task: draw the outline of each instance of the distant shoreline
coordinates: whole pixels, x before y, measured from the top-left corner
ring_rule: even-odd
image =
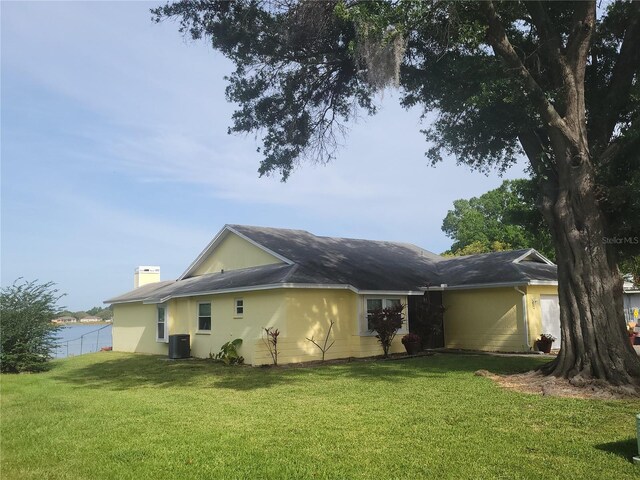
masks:
[[[110,325],[114,322],[86,322],[82,323],[78,322],[66,322],[62,323],[58,323],[57,325],[64,326],[72,326],[70,327],[77,326],[81,326],[102,325]]]

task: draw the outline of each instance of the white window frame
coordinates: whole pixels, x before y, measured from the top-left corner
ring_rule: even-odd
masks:
[[[168,341],[168,308],[166,304],[157,305],[155,322],[156,326],[156,342],[167,343]],[[164,337],[159,337],[159,328],[158,328],[160,324],[163,324]],[[161,323],[160,319],[160,312],[161,308],[163,311],[163,318]]]
[[[242,318],[244,315],[244,309],[245,308],[244,301],[244,297],[234,298],[234,318]],[[238,302],[242,302],[242,304],[238,306]],[[243,311],[238,311],[239,307]]]
[[[212,330],[213,318],[213,302],[209,301],[205,301],[201,302],[197,302],[196,313],[196,333],[201,334],[210,334]],[[203,305],[207,303],[210,307],[210,313],[209,317],[210,321],[210,328],[207,330],[200,329],[200,305]]]
[[[382,300],[382,308],[386,308],[390,305],[389,301],[399,301],[404,307],[403,311],[404,317],[402,327],[398,330],[397,334],[408,334],[407,301],[406,297],[395,295],[367,295],[362,298],[362,310],[359,336],[374,336],[376,335],[375,331],[370,331],[368,324],[368,310],[367,306],[368,300]]]

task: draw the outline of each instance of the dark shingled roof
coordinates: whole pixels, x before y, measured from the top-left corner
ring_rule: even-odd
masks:
[[[118,303],[142,301],[152,295],[157,291],[165,287],[177,283],[173,280],[169,281],[163,281],[144,285],[126,293],[105,301],[104,303]]]
[[[292,264],[282,263],[190,277],[197,264],[192,265],[182,280],[147,285],[105,302],[114,303],[143,300],[154,304],[173,297],[263,286],[291,284],[349,286],[359,291],[419,291],[427,285],[438,286],[446,283],[449,287],[456,286],[494,284],[526,284],[532,281],[556,281],[556,267],[542,262],[533,250],[519,250],[451,258],[443,257],[411,244],[392,242],[316,236],[306,231],[236,225],[227,225],[223,232],[237,233],[290,261]],[[518,264],[513,261],[523,258]]]
[[[230,225],[231,228],[269,249],[290,260],[299,267],[290,277],[289,283],[332,284],[341,284],[350,285],[359,290],[417,290],[438,273],[436,265],[443,257],[411,244],[392,242],[316,236],[306,231]]]
[[[233,289],[287,283],[287,278],[296,267],[284,264],[276,264],[263,266],[203,275],[178,281],[169,286],[155,292],[146,300],[150,302],[159,302],[167,297],[186,296],[203,292],[210,292]]]
[[[557,277],[557,269],[555,265],[526,260],[514,264],[514,261],[526,255],[531,249],[487,253],[450,258],[439,263],[440,282],[452,286],[456,286],[486,284],[519,283],[525,284],[531,281],[555,281]]]

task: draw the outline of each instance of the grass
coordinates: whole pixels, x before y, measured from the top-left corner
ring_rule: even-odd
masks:
[[[400,361],[373,361],[308,368],[274,369],[223,366],[204,361],[170,361],[159,357],[102,352],[55,362],[49,373],[1,376],[1,476],[8,479],[170,479],[326,478],[330,479],[503,478],[507,479],[552,478],[639,478],[640,470],[630,460],[636,449],[635,414],[640,411],[640,401],[603,401],[553,398],[503,391],[486,378],[473,376],[474,371],[482,368],[498,373],[523,371],[534,367],[540,360],[532,358],[461,355],[439,355]]]

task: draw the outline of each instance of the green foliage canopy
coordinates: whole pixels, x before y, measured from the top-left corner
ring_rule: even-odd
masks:
[[[51,358],[58,326],[50,322],[59,314],[60,310],[57,306],[58,300],[62,297],[54,287],[52,282],[40,284],[36,281],[26,282],[15,281],[13,285],[3,288],[0,293],[0,327],[2,332],[0,344],[0,366],[2,372],[12,372],[39,371],[45,369],[47,360]]]
[[[349,122],[360,111],[374,115],[376,87],[367,80],[372,67],[364,62],[358,48],[366,37],[389,42],[389,30],[406,39],[406,50],[400,60],[400,84],[404,106],[420,105],[426,113],[437,112],[434,123],[423,131],[430,145],[426,154],[432,162],[441,161],[444,153],[453,154],[459,161],[484,171],[493,167],[503,170],[515,162],[522,152],[518,137],[523,130],[543,127],[542,120],[519,82],[492,51],[486,37],[487,21],[482,2],[420,2],[401,0],[394,2],[323,1],[313,2],[240,0],[236,1],[179,1],[152,10],[156,22],[168,17],[179,19],[181,32],[197,39],[205,37],[237,66],[228,79],[227,98],[238,105],[230,132],[262,132],[263,156],[259,174],[280,173],[285,180],[300,160],[309,159],[322,163],[332,159]],[[639,87],[632,76],[614,93],[610,87],[627,24],[637,15],[638,6],[626,1],[609,4],[597,25],[593,43],[593,60],[587,67],[586,83],[587,111],[595,151],[601,152],[614,134],[616,139],[637,138],[637,120],[640,103]],[[495,6],[516,51],[552,102],[560,98],[555,88],[558,73],[552,66],[536,13],[535,2],[501,2]],[[547,6],[546,20],[563,37],[568,37],[574,6],[569,2],[555,2]]]
[[[454,242],[448,254],[462,255],[512,249],[534,248],[550,259],[554,259],[555,255],[549,230],[536,203],[537,194],[535,182],[527,179],[504,180],[501,186],[478,197],[455,200],[453,210],[449,210],[443,222],[442,229]]]
[[[112,319],[113,315],[112,307],[110,306],[105,308],[103,307],[97,306],[90,309],[85,313],[92,316],[97,316],[103,320]]]
[[[443,2],[330,0],[318,2],[240,0],[236,1],[177,1],[152,10],[154,20],[177,19],[182,33],[196,39],[205,38],[236,65],[226,91],[228,100],[238,105],[229,133],[257,133],[262,135],[260,175],[279,174],[285,181],[300,162],[306,160],[324,163],[333,159],[350,122],[360,113],[376,114],[375,97],[382,86],[371,80],[375,68],[390,68],[381,52],[401,36],[405,48],[398,57],[400,100],[405,107],[420,106],[433,122],[423,130],[427,142],[426,157],[435,165],[447,154],[484,173],[494,168],[502,172],[522,156],[524,132],[533,133],[543,144],[549,142],[547,127],[520,80],[494,52],[488,39],[486,2]],[[584,90],[589,146],[597,175],[600,202],[609,220],[610,234],[619,237],[636,236],[640,230],[640,90],[637,74],[640,64],[640,2],[617,1],[602,7],[591,41],[591,55],[585,71]],[[501,2],[493,5],[513,48],[547,99],[561,115],[566,110],[554,44],[572,37],[576,2],[554,2],[543,4],[533,2]],[[552,160],[540,158],[531,167],[536,184],[555,174]],[[530,241],[518,226],[513,226],[505,241],[492,234],[497,241],[517,247]],[[373,54],[381,67],[367,61],[363,46],[374,42],[381,48]],[[640,245],[627,242],[620,246],[624,258],[640,252]],[[547,254],[552,252],[545,242],[533,243]],[[462,247],[470,242],[460,238]]]

